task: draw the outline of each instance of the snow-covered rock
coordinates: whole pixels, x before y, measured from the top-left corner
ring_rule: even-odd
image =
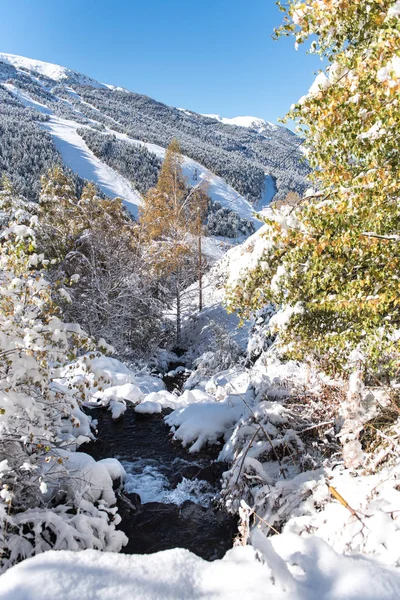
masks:
[[[148,401],[150,400],[145,400],[145,401],[141,403],[135,407],[135,412],[136,412],[140,414],[156,414],[161,413],[162,408],[160,404],[156,402]]]
[[[196,402],[184,408],[176,410],[165,418],[166,423],[171,427],[174,434],[174,439],[181,441],[184,448],[190,445],[189,452],[199,452],[205,444],[217,444],[219,440],[242,416],[246,408],[241,397],[232,395],[220,402]]]

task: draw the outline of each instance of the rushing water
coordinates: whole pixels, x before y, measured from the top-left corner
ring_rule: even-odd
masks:
[[[98,421],[98,441],[81,447],[82,451],[89,453],[97,460],[108,457],[119,458],[127,473],[124,488],[119,500],[119,511],[122,517],[121,528],[129,538],[129,543],[123,551],[130,553],[148,553],[175,547],[184,547],[209,560],[222,557],[231,546],[233,537],[236,532],[236,520],[217,508],[215,500],[219,490],[219,480],[225,466],[215,462],[218,449],[193,455],[188,454],[179,444],[173,442],[161,415],[139,415],[129,408],[120,420],[113,421],[110,412],[96,409],[93,415]]]

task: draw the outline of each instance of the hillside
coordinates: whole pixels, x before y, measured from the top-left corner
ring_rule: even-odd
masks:
[[[95,80],[67,68],[11,55],[0,55],[0,600],[146,599],[151,600],[400,600],[400,32],[400,0],[289,1],[278,8],[286,15],[272,37],[291,36],[296,48],[310,40],[309,52],[326,64],[287,115],[306,139],[256,116],[201,115]],[[181,56],[192,63],[193,56],[178,27],[174,36],[162,17],[161,29],[178,47],[178,58],[156,34],[157,13],[151,10],[146,35],[169,82],[188,88],[188,72],[179,68]],[[256,19],[247,28],[240,12],[237,30],[217,20],[215,2],[211,12],[195,6],[187,33],[192,37],[202,14],[219,28],[198,27],[198,44],[209,51],[214,37],[221,44],[223,28],[242,54],[255,36]],[[96,62],[116,48],[99,36],[96,10],[85,27],[84,45],[66,29],[76,57],[89,50]],[[241,98],[238,76],[245,70],[229,46],[226,62],[217,63],[217,83]],[[279,79],[268,73],[267,86],[279,97],[286,83],[293,85],[282,50],[270,57]],[[146,70],[149,45],[141,52],[118,52],[118,66],[126,73],[138,56]],[[262,46],[250,47],[247,75],[259,86],[261,69],[253,69]],[[142,3],[135,3],[128,21],[129,5],[117,17],[145,28],[146,18],[137,19]],[[229,88],[222,77],[231,68],[237,81]],[[308,163],[313,187],[302,193]],[[41,22],[30,28],[37,43]],[[115,9],[107,10],[107,35]],[[204,84],[193,63],[189,72]],[[49,32],[54,33],[60,20],[58,13]],[[299,161],[301,147],[309,163]],[[245,99],[253,92],[242,84]],[[206,67],[216,64],[214,51]]]
[[[187,174],[191,180],[207,179],[211,198],[234,210],[244,218],[251,219],[253,208],[260,209],[273,198],[283,198],[289,190],[303,191],[308,170],[297,147],[299,139],[289,130],[252,117],[232,119],[200,115],[191,111],[169,107],[148,97],[114,86],[101,83],[87,76],[57,65],[8,54],[0,53],[0,112],[1,144],[0,172],[10,177],[19,192],[33,199],[37,198],[40,175],[53,163],[60,160],[81,178],[93,180],[107,196],[122,196],[132,213],[136,214],[141,194],[153,184],[158,171],[156,156],[162,159],[164,149],[176,136],[186,157]],[[106,150],[109,135],[115,135],[117,148],[111,166]],[[82,136],[85,127],[91,133]]]

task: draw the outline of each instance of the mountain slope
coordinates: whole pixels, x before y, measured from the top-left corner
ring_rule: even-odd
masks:
[[[264,119],[252,116],[239,116],[231,118],[222,117],[216,114],[203,114],[202,116],[208,117],[216,120],[220,122],[225,124],[238,126],[253,129],[261,133],[268,131],[275,131],[279,129],[278,126],[264,120]]]
[[[298,138],[289,130],[252,117],[240,117],[236,119],[211,118],[186,110],[170,107],[144,96],[113,86],[104,84],[68,68],[22,57],[0,53],[0,94],[2,101],[0,105],[0,130],[5,137],[5,153],[0,159],[0,173],[5,173],[26,192],[22,178],[22,170],[16,161],[12,136],[6,134],[22,107],[26,107],[24,117],[29,116],[31,132],[46,148],[47,154],[57,156],[78,175],[95,181],[107,196],[120,195],[135,215],[140,201],[139,189],[146,189],[147,182],[137,181],[138,173],[114,159],[112,168],[97,154],[81,139],[82,127],[95,132],[106,145],[109,135],[134,145],[143,146],[162,159],[163,151],[174,137],[178,138],[185,156],[185,168],[193,182],[207,178],[210,196],[225,206],[235,210],[243,217],[254,221],[253,208],[259,209],[268,204],[274,196],[283,198],[290,189],[301,192],[305,186],[305,177],[309,170],[296,147],[299,143]],[[46,169],[47,161],[36,164],[32,155],[29,171],[32,180]],[[144,165],[141,173],[154,168],[154,160],[144,153],[135,160],[153,162],[153,166]],[[37,186],[31,186],[30,196],[35,197]],[[39,131],[50,133],[50,138]]]
[[[98,88],[106,88],[107,86],[87,76],[65,67],[42,61],[5,53],[0,53],[0,62],[15,68],[18,71],[24,71],[32,74],[33,76],[38,75],[54,82],[59,82],[67,85],[74,84],[86,85]]]

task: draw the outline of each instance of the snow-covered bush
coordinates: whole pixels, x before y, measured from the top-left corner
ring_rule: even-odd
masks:
[[[111,480],[106,469],[93,485],[76,465],[78,454],[70,453],[81,443],[91,438],[90,420],[80,409],[79,390],[59,381],[61,366],[76,356],[79,351],[90,348],[92,344],[79,325],[63,322],[52,298],[52,288],[42,273],[47,261],[35,252],[35,234],[36,218],[5,203],[0,195],[0,208],[9,213],[8,225],[0,232],[0,562],[3,569],[24,558],[53,547],[65,549],[91,548],[119,550],[125,540],[125,535],[115,531],[116,509],[110,506],[115,503]],[[83,487],[82,478],[87,482]]]
[[[208,378],[221,371],[224,371],[237,364],[243,356],[243,353],[239,346],[232,337],[229,331],[214,321],[211,326],[212,328],[212,338],[209,343],[211,349],[203,353],[199,358],[194,361],[195,370],[188,379],[185,385],[186,388],[194,387],[201,380]]]
[[[50,257],[57,259],[57,265],[51,269],[52,279],[65,279],[69,297],[64,294],[62,305],[65,318],[79,322],[94,338],[104,337],[121,355],[129,355],[134,350],[145,355],[160,339],[162,303],[155,279],[150,272],[148,258],[140,237],[137,224],[132,220],[119,199],[112,200],[99,197],[93,184],[85,185],[80,198],[76,196],[72,179],[56,166],[43,179],[43,185],[39,206],[39,230],[38,241],[41,251]]]

